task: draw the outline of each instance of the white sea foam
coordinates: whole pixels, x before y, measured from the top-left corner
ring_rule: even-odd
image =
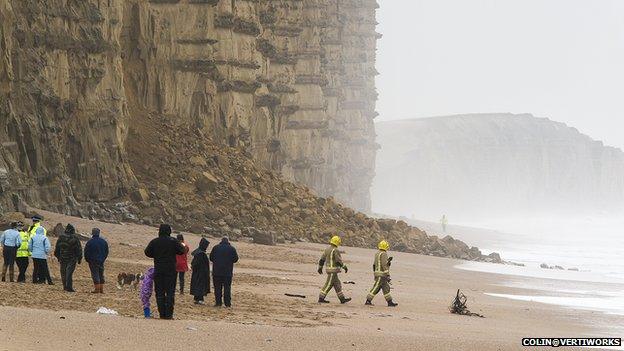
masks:
[[[504,294],[488,293],[488,295],[503,298],[549,304],[576,309],[598,311],[611,315],[624,316],[624,216],[608,217],[543,218],[495,220],[488,223],[462,223],[469,226],[491,229],[499,231],[496,236],[480,237],[477,244],[481,246],[484,252],[497,251],[506,260],[525,264],[525,267],[475,262],[466,262],[456,267],[460,269],[492,273],[504,275],[500,284],[505,286],[519,289],[517,294]],[[564,270],[539,268],[541,263],[562,266]],[[607,333],[612,332],[614,326],[598,326]],[[619,333],[624,326],[617,326]],[[567,268],[574,268],[580,271],[572,271]]]

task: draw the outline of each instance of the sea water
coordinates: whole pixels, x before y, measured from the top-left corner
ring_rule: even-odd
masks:
[[[624,215],[622,216],[600,216],[550,217],[511,219],[500,219],[478,223],[461,223],[466,226],[483,228],[498,231],[495,235],[490,232],[475,243],[486,253],[494,251],[500,253],[504,260],[524,264],[524,267],[470,262],[457,266],[462,269],[504,274],[509,277],[501,284],[515,288],[528,289],[534,293],[512,294],[489,294],[497,297],[559,305],[570,308],[598,311],[608,314],[624,316]],[[562,266],[564,270],[539,268],[542,263],[552,266]],[[531,277],[537,279],[516,279],[512,277]],[[605,332],[609,332],[613,329],[605,326]]]

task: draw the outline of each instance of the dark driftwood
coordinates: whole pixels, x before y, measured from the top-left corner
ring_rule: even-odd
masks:
[[[486,318],[483,315],[471,312],[467,307],[467,298],[458,288],[456,296],[453,302],[449,308],[451,313],[468,316],[473,316],[482,318]]]
[[[291,297],[301,298],[305,299],[306,297],[305,295],[293,294],[285,293],[286,296]]]

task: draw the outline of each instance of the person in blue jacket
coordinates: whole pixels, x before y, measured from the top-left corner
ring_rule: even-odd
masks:
[[[92,237],[86,244],[84,248],[84,257],[89,266],[91,272],[91,276],[94,284],[94,289],[91,293],[103,293],[103,287],[105,283],[104,272],[104,265],[109,253],[109,247],[107,242],[100,235],[100,228],[92,228]]]
[[[224,303],[226,307],[231,307],[231,288],[233,272],[233,266],[239,259],[236,249],[231,245],[227,237],[223,237],[219,245],[214,246],[209,256],[210,261],[213,262],[213,271],[212,271],[215,294],[215,306],[220,306]]]
[[[51,244],[45,233],[44,227],[38,227],[35,231],[35,235],[29,239],[29,250],[33,259],[34,268],[33,273],[33,283],[38,284],[43,284],[47,279],[48,285],[54,285],[51,279],[47,262],[47,258],[51,250]]]
[[[14,268],[17,251],[21,245],[21,236],[18,229],[18,222],[11,222],[11,228],[3,232],[0,238],[0,245],[2,246],[3,250],[4,263],[2,271],[2,276],[1,281],[4,282],[6,281],[6,274],[8,268],[9,274],[10,282],[14,282]]]

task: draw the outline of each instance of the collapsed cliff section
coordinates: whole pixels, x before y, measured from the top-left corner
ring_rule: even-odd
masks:
[[[409,226],[404,222],[391,219],[375,219],[342,205],[331,198],[318,197],[309,188],[289,182],[276,173],[257,166],[250,153],[241,148],[225,147],[213,141],[211,136],[196,128],[178,125],[165,115],[142,112],[144,116],[131,128],[127,146],[131,164],[139,181],[144,187],[134,193],[134,205],[128,208],[135,213],[142,223],[150,225],[166,222],[173,223],[176,228],[193,232],[215,235],[227,235],[235,239],[256,234],[273,236],[279,241],[303,240],[321,243],[326,243],[332,235],[339,234],[347,246],[375,247],[381,238],[389,240],[393,250],[479,261],[502,262],[497,254],[485,256],[477,249],[451,237],[440,238],[428,235],[419,229]]]
[[[133,116],[128,113],[127,101],[132,100],[139,108],[169,116],[179,124],[189,125],[211,135],[217,143],[245,148],[262,167],[282,173],[289,180],[308,185],[320,195],[334,196],[343,203],[365,211],[370,209],[369,190],[373,175],[375,151],[373,120],[375,113],[375,2],[370,0],[285,0],[281,1],[215,0],[45,0],[0,0],[0,138],[0,185],[2,206],[10,207],[24,201],[37,206],[65,212],[75,211],[80,203],[108,201],[125,196],[136,187],[131,167],[126,161],[125,141]]]
[[[198,129],[218,143],[246,149],[261,167],[281,173],[288,180],[307,185],[322,196],[332,196],[346,205],[365,211],[370,210],[369,190],[372,182],[376,147],[373,120],[375,116],[375,51],[378,35],[375,31],[375,1],[367,0],[197,1],[130,0],[124,2],[123,39],[123,64],[126,89],[138,107],[147,111],[170,116],[179,124]]]
[[[325,243],[331,234],[342,233],[346,244],[371,247],[381,238],[389,239],[396,250],[476,260],[498,260],[449,237],[440,240],[400,221],[372,219],[339,203],[365,210],[369,208],[368,189],[372,178],[375,146],[373,125],[375,93],[374,87],[375,1],[364,0],[244,1],[188,0],[0,0],[0,204],[2,211],[28,205],[88,217],[149,223],[171,222],[178,228],[195,232],[240,236],[245,228],[276,232],[284,240],[302,239]],[[337,200],[316,196],[334,194]]]

